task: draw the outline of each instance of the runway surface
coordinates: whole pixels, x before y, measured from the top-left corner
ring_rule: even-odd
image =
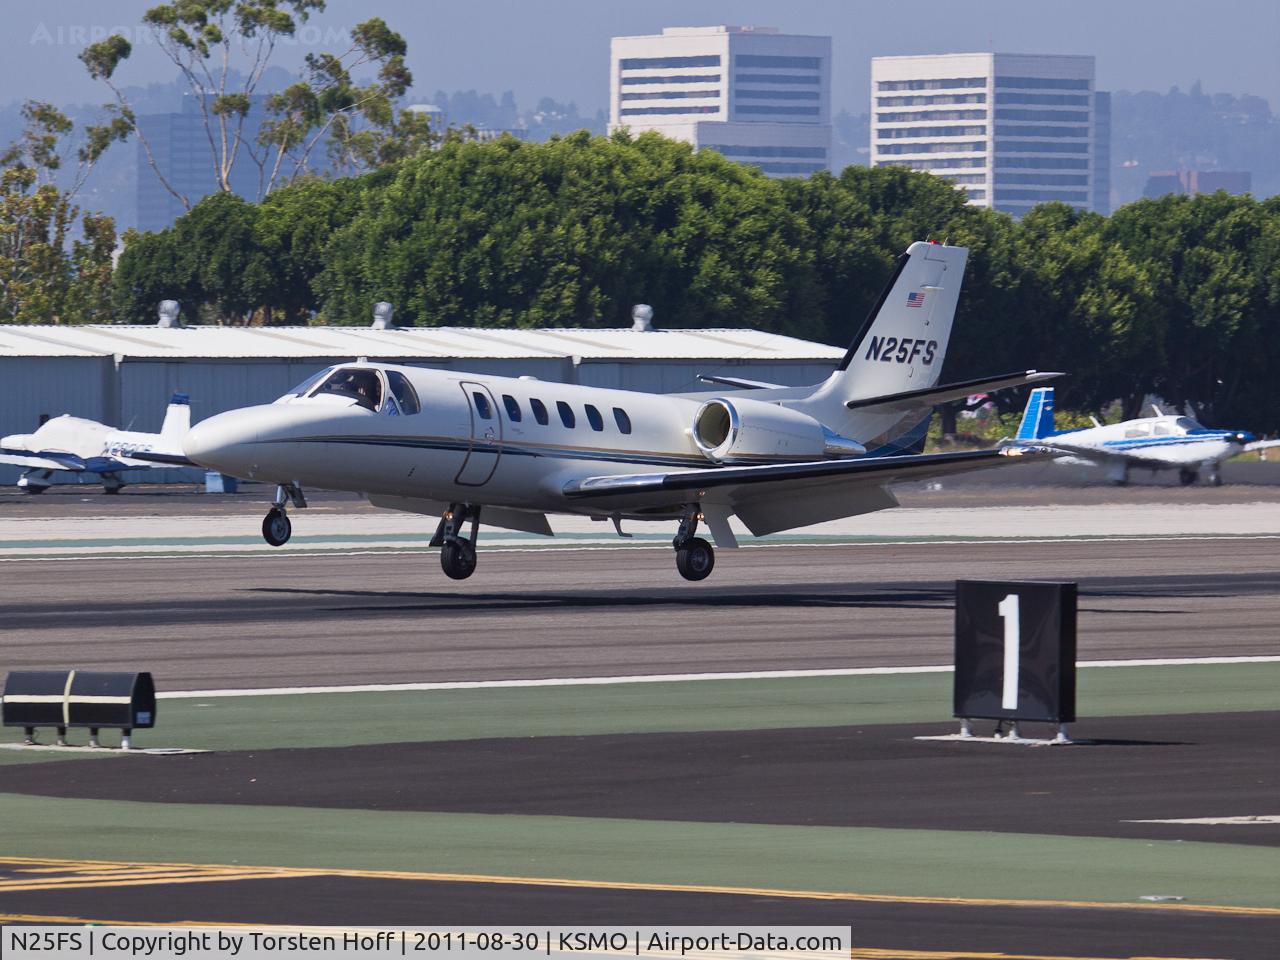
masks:
[[[937,724],[505,739],[192,754],[154,762],[43,763],[5,769],[13,793],[122,801],[266,805],[363,810],[394,810],[693,821],[983,831],[1255,844],[1280,848],[1280,823],[1196,824],[1155,821],[1280,813],[1280,772],[1273,761],[1279,712],[1199,716],[1098,718],[1076,725],[1074,735],[1092,743],[1038,749],[913,739],[938,733]]]
[[[1280,930],[1276,823],[1178,824],[1140,821],[1279,815],[1274,744],[1280,701],[1239,667],[1092,668],[1081,695],[1121,706],[1132,683],[1140,715],[1086,716],[1072,731],[1096,745],[1036,749],[921,741],[948,711],[910,698],[947,699],[940,675],[655,684],[163,701],[161,726],[182,736],[207,735],[208,755],[30,763],[6,754],[1,802],[7,821],[29,826],[0,845],[0,922],[36,917],[90,920],[300,923],[796,922],[851,924],[864,955],[1127,957],[1273,957]],[[606,543],[598,534],[557,547],[486,533],[474,579],[449,582],[423,543],[430,520],[378,512],[351,498],[316,498],[297,552],[273,552],[257,543],[252,501],[131,489],[116,498],[64,490],[21,500],[0,493],[0,669],[151,669],[162,691],[893,667],[951,663],[955,579],[1078,580],[1081,660],[1280,655],[1280,498],[1274,486],[1246,483],[1220,488],[1091,486],[1062,496],[1033,487],[962,485],[904,491],[905,510],[790,542],[719,552],[712,580],[690,585],[676,575],[668,543]],[[1144,895],[1188,896],[1187,902],[1144,903]],[[1274,464],[1253,464],[1255,477],[1270,480]]]
[[[5,895],[1,920],[28,917],[109,920],[122,917],[151,922],[210,922],[301,925],[417,925],[546,927],[549,917],[568,918],[574,924],[839,925],[852,927],[855,958],[909,956],[914,960],[1046,958],[1046,945],[1057,945],[1052,959],[1132,957],[1136,946],[1147,959],[1229,957],[1239,960],[1274,960],[1274,944],[1280,937],[1280,918],[1151,908],[1118,910],[1085,905],[1017,906],[980,901],[948,903],[782,896],[763,891],[725,893],[615,887],[403,879],[312,874],[232,878],[219,882],[216,875],[164,885],[131,886],[126,876],[76,889],[52,888]],[[50,872],[50,865],[7,864],[0,857],[0,884],[26,866]]]
[[[716,672],[950,663],[952,651],[952,596],[956,577],[1080,581],[1080,659],[1280,654],[1280,540],[1231,538],[1063,542],[875,544],[763,547],[721,552],[712,580],[688,585],[674,571],[669,547],[482,552],[476,577],[460,584],[443,578],[433,553],[345,556],[35,562],[6,564],[0,590],[6,625],[1,668],[150,669],[164,690],[390,682]]]

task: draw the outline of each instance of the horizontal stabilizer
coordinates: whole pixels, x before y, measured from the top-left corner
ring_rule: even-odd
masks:
[[[850,400],[845,404],[848,409],[863,409],[875,407],[898,408],[908,408],[930,406],[954,400],[962,399],[975,393],[992,392],[1054,379],[1066,375],[1060,372],[1040,372],[1032,370],[1022,372],[999,375],[893,394]]]
[[[706,383],[722,385],[745,390],[772,389],[783,389],[783,385],[737,378],[712,375],[699,374],[697,379]]]

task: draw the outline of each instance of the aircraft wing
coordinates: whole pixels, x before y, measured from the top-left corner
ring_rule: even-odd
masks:
[[[1275,447],[1280,446],[1280,439],[1269,440],[1255,441],[1244,445],[1243,452],[1255,452],[1268,449]]]
[[[75,471],[82,471],[85,466],[84,461],[75,455],[52,452],[44,452],[36,453],[14,449],[0,448],[0,463],[17,465],[37,469]]]
[[[928,406],[964,398],[976,393],[987,393],[1054,379],[1066,375],[1060,372],[1042,372],[1031,370],[959,382],[894,394],[855,399],[845,402],[848,409],[889,408],[901,409]]]
[[[153,451],[132,451],[120,454],[123,460],[130,461],[143,461],[136,465],[140,468],[157,467],[196,467],[200,466],[181,454],[166,453]]]
[[[602,509],[616,509],[623,513],[675,507],[693,501],[719,505],[736,514],[754,534],[761,535],[894,506],[898,503],[886,488],[888,484],[933,478],[1042,458],[1022,451],[988,449],[951,453],[851,459],[582,478],[566,483],[563,493],[573,501],[596,501]]]

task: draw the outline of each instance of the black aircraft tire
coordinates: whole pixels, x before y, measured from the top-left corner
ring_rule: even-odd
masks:
[[[460,538],[455,541],[444,543],[441,552],[441,565],[444,572],[449,578],[456,580],[464,580],[470,577],[475,571],[477,562],[476,552],[470,541],[464,538]]]
[[[37,486],[27,485],[22,488],[25,493],[29,495],[36,495],[45,493],[48,488],[47,486]]]
[[[688,581],[700,581],[709,576],[714,567],[714,548],[703,538],[694,537],[685,542],[676,552],[676,563],[678,571]]]
[[[1179,474],[1180,483],[1185,486],[1194,484],[1198,478],[1198,473],[1192,470],[1182,469]]]
[[[278,508],[272,508],[265,517],[262,526],[262,534],[265,541],[269,544],[276,547],[284,545],[291,538],[291,522],[286,513]]]

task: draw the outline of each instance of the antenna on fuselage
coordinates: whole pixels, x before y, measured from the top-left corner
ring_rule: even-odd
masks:
[[[1164,415],[1162,411],[1159,406],[1152,402],[1151,407],[1156,417],[1163,417]]]

